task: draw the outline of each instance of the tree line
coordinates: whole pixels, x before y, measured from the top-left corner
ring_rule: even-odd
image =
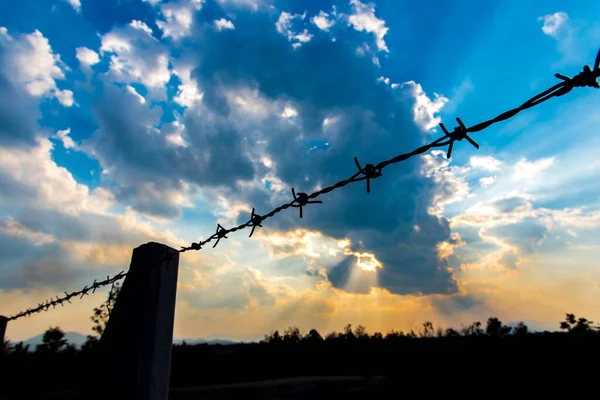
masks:
[[[568,313],[557,325],[558,331],[533,332],[523,321],[511,327],[492,316],[483,324],[478,321],[459,329],[449,328],[436,328],[431,321],[424,322],[419,330],[406,332],[391,330],[384,334],[380,332],[369,333],[365,327],[347,324],[341,332],[331,332],[323,336],[315,328],[303,333],[298,327],[290,326],[281,333],[277,330],[271,332],[258,342],[226,345],[190,344],[173,345],[171,369],[171,388],[187,387],[299,376],[384,375],[415,362],[441,360],[448,354],[496,354],[495,359],[508,358],[514,361],[519,357],[533,361],[540,360],[538,355],[544,353],[595,356],[600,355],[600,329],[593,321]],[[99,339],[104,331],[119,290],[117,285],[102,305],[94,309],[91,319],[93,333],[79,349],[69,343],[60,327],[51,327],[44,333],[42,341],[34,350],[21,342],[14,344],[5,341],[0,352],[0,398],[26,391],[28,396],[54,391],[60,393],[57,398],[68,398],[65,391],[84,392],[99,379],[98,373],[90,373],[96,364]]]

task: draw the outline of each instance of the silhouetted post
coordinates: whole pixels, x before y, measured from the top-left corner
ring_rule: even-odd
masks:
[[[130,268],[116,300],[99,345],[99,355],[101,359],[101,385],[107,385],[102,398],[137,400],[164,400],[168,399],[170,369],[179,256],[178,251],[162,244],[151,242],[134,249]]]
[[[0,344],[0,348],[2,348],[4,344],[4,341],[5,335],[8,319],[7,317],[3,316],[0,315],[0,337],[1,341]]]

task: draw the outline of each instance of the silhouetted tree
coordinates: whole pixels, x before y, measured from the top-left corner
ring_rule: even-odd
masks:
[[[579,318],[578,320],[574,314],[566,314],[565,321],[560,323],[560,329],[565,330],[569,333],[580,335],[594,332],[592,325],[594,321],[590,321],[585,318]]]
[[[431,321],[427,321],[423,323],[423,331],[419,333],[419,336],[425,338],[430,338],[434,336],[434,330],[435,332],[433,325]]]
[[[282,342],[282,338],[277,329],[276,331],[273,331],[269,334],[265,335],[263,342],[268,343],[280,343]]]
[[[305,340],[308,342],[313,343],[322,342],[323,340],[322,336],[321,336],[317,330],[313,329],[311,329],[306,335],[304,339]]]
[[[513,334],[517,336],[523,336],[528,334],[528,329],[527,325],[523,322],[521,321],[515,326],[513,330]]]
[[[499,319],[495,317],[490,317],[487,322],[486,331],[487,335],[492,336],[498,336],[503,337],[511,333],[512,328],[508,326],[502,324],[502,323]]]
[[[354,333],[355,337],[360,340],[364,340],[369,339],[369,335],[366,330],[366,327],[362,326],[363,325],[359,325],[355,328]]]
[[[394,339],[402,337],[406,336],[405,335],[402,331],[397,331],[393,329],[390,329],[386,335],[385,337],[386,341],[388,339]]]
[[[357,338],[352,330],[352,326],[351,324],[347,324],[344,328],[344,330],[343,334],[340,335],[343,339],[348,340],[353,340]]]
[[[476,321],[471,324],[471,325],[467,327],[462,329],[464,337],[465,336],[480,336],[484,334],[484,332],[482,328],[481,327],[481,322],[477,321]]]
[[[299,328],[292,326],[287,328],[284,332],[283,340],[286,344],[287,343],[293,344],[298,343],[301,341],[301,336]]]
[[[109,318],[112,310],[116,301],[121,288],[120,284],[117,282],[112,286],[107,298],[103,304],[96,308],[94,308],[94,313],[90,318],[94,324],[92,330],[101,336],[103,333]]]
[[[50,328],[45,332],[43,336],[42,343],[36,346],[36,352],[49,353],[57,353],[62,350],[63,350],[68,346],[68,342],[65,338],[65,333],[58,327]]]
[[[444,332],[444,336],[449,337],[459,337],[460,335],[460,333],[456,330],[452,328],[446,328]]]
[[[89,351],[93,349],[98,345],[99,341],[99,340],[96,336],[88,335],[85,342],[83,344],[81,348],[82,351]]]
[[[383,336],[381,332],[376,332],[370,337],[374,340],[378,340],[376,341],[383,340]]]
[[[10,353],[17,355],[21,355],[25,354],[29,352],[30,346],[29,344],[25,345],[24,345],[23,341],[19,341],[21,342],[16,343],[12,349],[12,352]]]

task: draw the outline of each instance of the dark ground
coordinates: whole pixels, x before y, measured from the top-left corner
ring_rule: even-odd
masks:
[[[449,397],[497,397],[504,392],[512,397],[557,395],[562,392],[569,396],[598,398],[597,382],[600,376],[600,334],[576,335],[560,333],[549,333],[507,337],[473,336],[419,338],[401,337],[359,339],[340,336],[336,339],[320,340],[303,339],[299,342],[281,341],[257,344],[173,346],[170,399],[322,399],[341,398],[345,400],[429,397],[441,395]],[[0,356],[0,399],[88,399],[110,383],[111,366],[99,370],[94,350],[85,351],[65,351],[54,354],[41,353],[7,354]]]

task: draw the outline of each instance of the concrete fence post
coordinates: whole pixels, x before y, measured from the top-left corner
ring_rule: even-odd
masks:
[[[166,400],[168,396],[175,307],[179,257],[178,251],[160,243],[149,242],[134,249],[130,267],[117,298],[98,346],[102,378],[102,385],[106,385],[102,398],[137,400]]]

